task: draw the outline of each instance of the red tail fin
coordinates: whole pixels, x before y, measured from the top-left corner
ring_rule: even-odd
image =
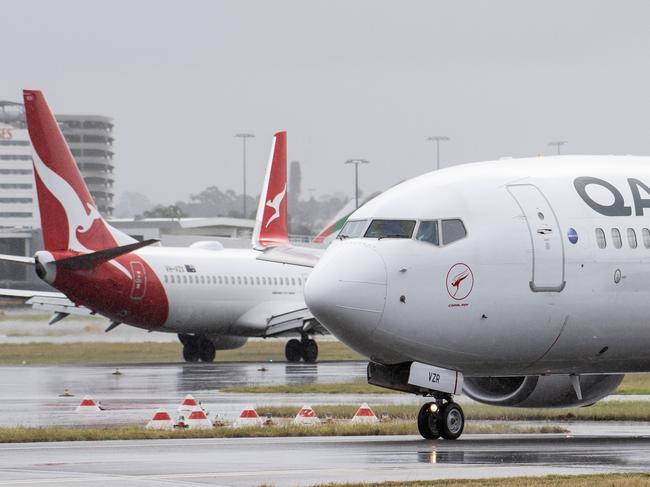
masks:
[[[288,244],[287,190],[287,158],[286,131],[276,133],[274,137],[263,189],[260,198],[253,237],[253,247],[258,248]]]
[[[34,90],[23,90],[27,124],[33,148],[33,163],[45,250],[71,250],[83,253],[107,249],[136,241],[109,226],[100,215],[55,119],[42,93]]]

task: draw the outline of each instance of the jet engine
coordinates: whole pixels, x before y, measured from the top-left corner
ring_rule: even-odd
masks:
[[[228,350],[237,349],[244,346],[247,342],[248,338],[246,337],[226,335],[214,335],[209,337],[213,343],[216,350]]]
[[[554,408],[588,406],[611,394],[618,386],[625,376],[621,374],[613,375],[583,375],[579,376],[561,375],[505,377],[466,377],[464,381],[463,390],[466,395],[478,402],[500,406],[521,407]]]

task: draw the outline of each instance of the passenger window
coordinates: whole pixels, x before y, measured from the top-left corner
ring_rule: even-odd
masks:
[[[442,240],[444,245],[448,244],[461,239],[466,236],[466,230],[462,221],[458,219],[451,219],[447,220],[442,220],[441,228],[442,232]]]
[[[298,285],[301,286],[302,285],[301,278],[298,278]]]
[[[367,220],[359,220],[355,221],[349,221],[345,224],[337,237],[339,239],[350,238],[354,238],[361,237],[367,222]]]
[[[260,283],[260,278],[258,277],[256,277],[256,283],[259,287]]]
[[[240,285],[242,284],[242,281],[241,276],[237,276],[237,284]]]
[[[176,282],[175,281],[174,275],[171,275],[170,278],[172,284]]]
[[[411,238],[412,236],[415,225],[415,221],[411,220],[373,220],[365,234],[365,238]]]
[[[218,276],[218,284],[222,284],[222,276]]]
[[[627,231],[627,235],[629,247],[633,249],[637,248],[637,239],[635,231],[633,228],[628,228]]]
[[[262,277],[262,285],[264,285],[265,287],[266,283],[266,277]]]
[[[200,276],[200,282],[201,284],[205,284],[205,278],[202,274],[202,276]]]
[[[421,221],[416,236],[417,240],[430,243],[438,247],[439,243],[438,221]]]
[[[183,278],[183,284],[187,284],[187,276],[184,275]]]
[[[247,285],[248,284],[248,280],[246,276],[245,277],[244,275],[243,280],[244,285]]]
[[[613,246],[617,249],[620,249],[622,246],[622,240],[620,232],[617,228],[612,228],[611,230]]]
[[[650,230],[647,228],[643,228],[642,233],[643,241],[645,249],[646,248],[650,248]]]
[[[276,287],[278,285],[278,281],[276,277],[274,277],[273,279],[273,283]]]
[[[166,274],[164,277],[164,282],[167,283],[168,283],[168,277]]]
[[[595,232],[597,244],[600,249],[602,249],[606,248],[606,239],[604,230],[600,228],[596,228]]]
[[[292,277],[291,280],[291,285],[294,286],[295,286],[295,278]]]

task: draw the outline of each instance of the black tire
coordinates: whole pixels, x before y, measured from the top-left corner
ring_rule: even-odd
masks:
[[[429,408],[436,403],[426,403],[421,408],[418,414],[417,421],[418,430],[423,438],[430,440],[434,440],[440,437],[438,426],[438,416],[437,412],[432,412]]]
[[[302,347],[301,342],[297,339],[291,339],[286,343],[285,350],[285,356],[288,362],[292,362],[294,363],[300,361],[302,356]]]
[[[216,350],[215,346],[212,341],[207,338],[203,338],[199,341],[198,352],[199,357],[202,362],[210,363],[214,361],[216,354]]]
[[[451,402],[447,402],[442,408],[438,417],[438,430],[443,438],[449,440],[455,440],[460,437],[464,429],[465,418],[462,408],[457,403]]]
[[[315,340],[311,339],[308,339],[301,342],[302,350],[302,357],[305,363],[316,363],[318,356],[318,346]]]
[[[196,362],[199,360],[199,356],[198,349],[195,345],[194,339],[183,345],[183,357],[186,362]]]

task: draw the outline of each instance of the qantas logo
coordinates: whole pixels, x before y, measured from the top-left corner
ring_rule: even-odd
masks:
[[[457,263],[449,269],[446,279],[447,290],[450,297],[456,300],[463,300],[471,293],[473,286],[473,275],[471,269],[466,265],[462,263]]]
[[[280,207],[284,198],[286,194],[286,183],[284,189],[271,200],[266,202],[266,206],[271,208],[274,210],[274,214],[269,218],[265,226],[267,229],[272,222],[280,217]]]
[[[574,179],[574,186],[578,194],[587,205],[600,214],[607,216],[632,216],[632,207],[626,204],[625,198],[619,189],[608,181],[594,177],[584,176]],[[650,188],[646,184],[639,180],[634,178],[628,178],[627,182],[631,192],[633,200],[634,212],[635,216],[644,216],[644,208],[650,208],[650,198],[643,198],[641,194],[641,189],[646,195],[650,195]],[[603,195],[600,202],[595,200],[586,190],[590,185],[598,189],[599,193]]]
[[[93,252],[93,250],[86,247],[79,241],[78,233],[82,234],[89,231],[97,219],[101,221],[101,216],[95,207],[88,203],[84,203],[70,184],[64,179],[46,165],[40,158],[37,152],[33,151],[33,160],[36,171],[42,182],[54,197],[60,202],[64,209],[68,222],[68,249],[83,253]]]

